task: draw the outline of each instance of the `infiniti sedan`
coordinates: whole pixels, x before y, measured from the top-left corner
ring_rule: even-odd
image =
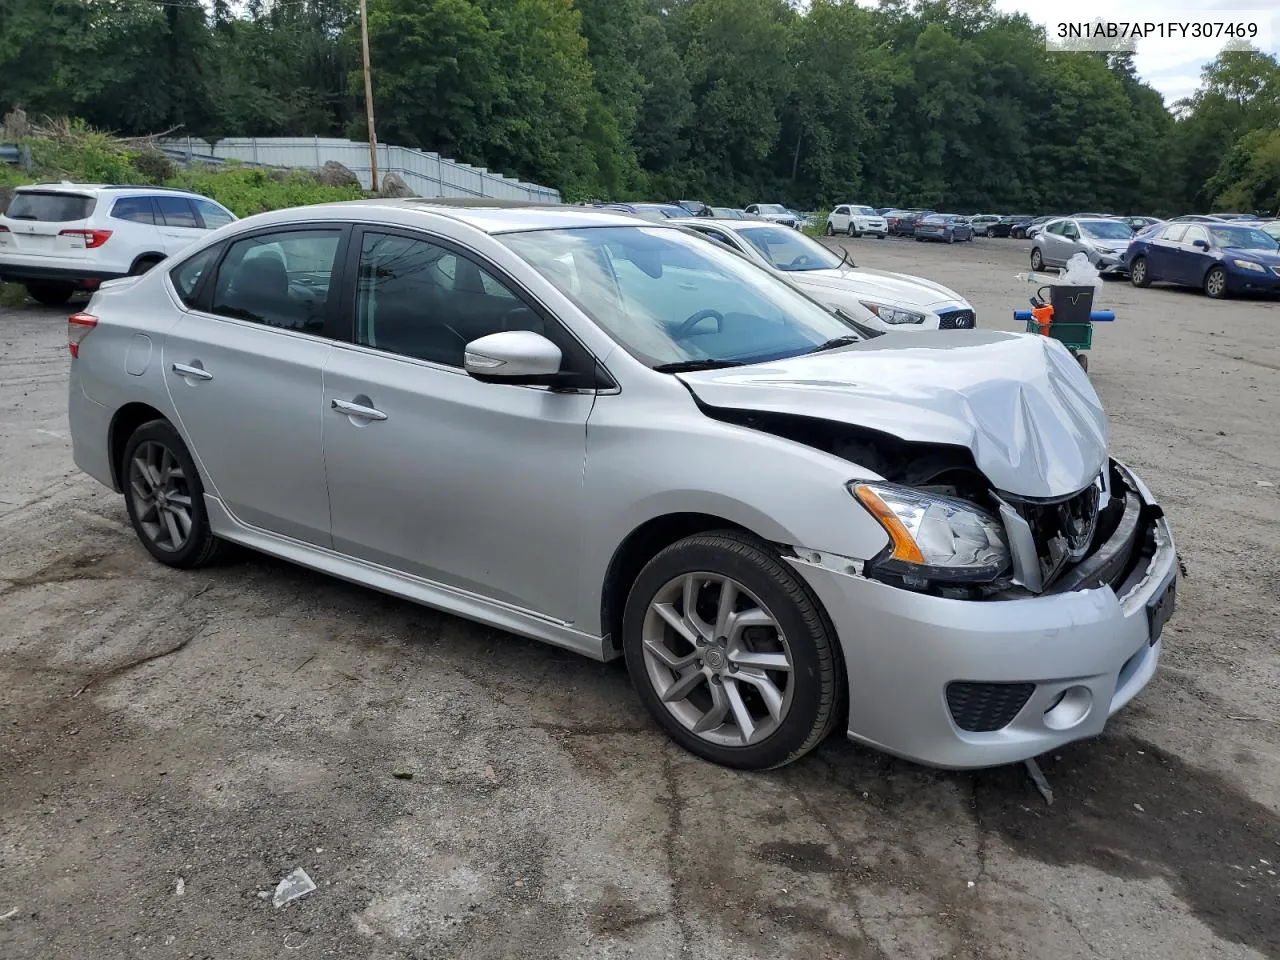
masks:
[[[1149,490],[1108,453],[1108,425],[1087,376],[1054,339],[986,330],[861,337],[854,325],[744,258],[675,226],[584,208],[453,208],[412,199],[368,201],[277,211],[227,226],[146,275],[108,282],[69,323],[69,420],[78,467],[122,494],[135,533],[154,559],[179,569],[207,565],[233,543],[601,660],[623,657],[642,705],[678,744],[718,764],[757,769],[782,765],[810,751],[839,723],[854,740],[932,765],[973,768],[1020,760],[1097,733],[1153,676],[1174,598],[1176,565],[1169,529]],[[508,668],[500,655],[484,665],[497,676]]]
[[[976,314],[971,303],[947,287],[919,277],[863,269],[807,236],[766,223],[700,221],[684,225],[689,229],[721,243],[760,266],[771,271],[831,309],[839,310],[872,334],[898,330],[973,329],[976,325]]]

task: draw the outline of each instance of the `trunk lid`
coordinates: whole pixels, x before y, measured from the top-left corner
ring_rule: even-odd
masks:
[[[1075,359],[1058,341],[1045,337],[989,331],[891,333],[845,348],[768,363],[678,375],[701,403],[714,407],[789,414],[852,424],[893,435],[904,440],[965,446],[995,489],[1021,497],[1060,498],[1077,493],[1095,480],[1105,464],[1109,428],[1099,398]]]

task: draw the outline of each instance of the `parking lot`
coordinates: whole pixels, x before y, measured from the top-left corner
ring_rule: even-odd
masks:
[[[1198,292],[1109,282],[1098,302],[1119,316],[1097,330],[1089,372],[1111,415],[1113,453],[1135,466],[1170,514],[1183,565],[1179,612],[1164,632],[1164,660],[1151,686],[1100,737],[1041,759],[1055,802],[1047,804],[1020,766],[970,774],[931,771],[853,746],[838,735],[796,765],[763,775],[722,770],[679,751],[646,717],[621,665],[592,662],[260,556],[189,574],[153,563],[132,534],[121,498],[75,471],[66,427],[66,309],[0,309],[0,958],[166,958],[388,957],[883,958],[1252,958],[1280,956],[1280,301],[1211,301]],[[1027,306],[1027,241],[981,239],[956,246],[868,239],[840,241],[857,265],[918,274],[951,286],[975,303],[980,326],[1014,329],[1011,310]],[[319,889],[277,910],[269,897],[279,880],[301,866]]]

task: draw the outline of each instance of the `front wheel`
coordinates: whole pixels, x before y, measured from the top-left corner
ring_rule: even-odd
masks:
[[[883,233],[879,233],[878,235],[877,233],[877,238],[881,240],[886,239],[887,234]]]
[[[694,754],[728,767],[759,770],[782,766],[808,753],[830,732],[844,698],[834,631],[805,585],[765,543],[741,532],[724,530],[691,536],[666,548],[646,565],[630,590],[623,617],[623,645],[628,671],[648,712],[672,739]]]
[[[856,229],[853,222],[851,221],[848,227],[848,236],[852,238],[858,238],[862,235]]]
[[[31,283],[26,285],[27,293],[40,304],[48,306],[59,306],[66,303],[72,296],[75,289],[72,284],[56,283]]]
[[[825,236],[830,237],[834,235],[835,231],[834,227],[830,221],[828,221],[825,228]]]
[[[1220,266],[1215,266],[1209,270],[1204,279],[1203,288],[1206,295],[1214,299],[1221,299],[1227,296],[1227,276],[1225,270]]]
[[[225,551],[226,543],[213,535],[203,500],[203,486],[193,459],[178,433],[166,420],[153,420],[136,429],[126,444],[120,470],[129,518],[144,547],[161,563],[178,568],[195,568],[213,563]]]
[[[1147,262],[1145,257],[1137,257],[1132,262],[1130,266],[1130,279],[1133,286],[1142,288],[1149,286],[1151,281],[1149,275]]]
[[[1043,257],[1040,249],[1037,247],[1032,250],[1030,258],[1030,263],[1033,271],[1038,272],[1042,270],[1044,265]]]
[[[947,244],[953,244],[956,240],[954,233],[952,234],[948,234],[946,240]]]

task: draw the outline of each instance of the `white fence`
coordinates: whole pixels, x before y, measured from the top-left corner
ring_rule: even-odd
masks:
[[[560,193],[554,189],[521,181],[416,149],[379,144],[377,150],[379,176],[391,172],[398,174],[415,193],[424,197],[480,197],[553,203],[561,203]],[[282,138],[225,138],[213,144],[200,138],[180,137],[161,141],[166,150],[180,151],[193,159],[208,158],[274,166],[317,169],[328,161],[336,161],[351,169],[367,190],[371,184],[368,143],[332,138],[310,137]]]

